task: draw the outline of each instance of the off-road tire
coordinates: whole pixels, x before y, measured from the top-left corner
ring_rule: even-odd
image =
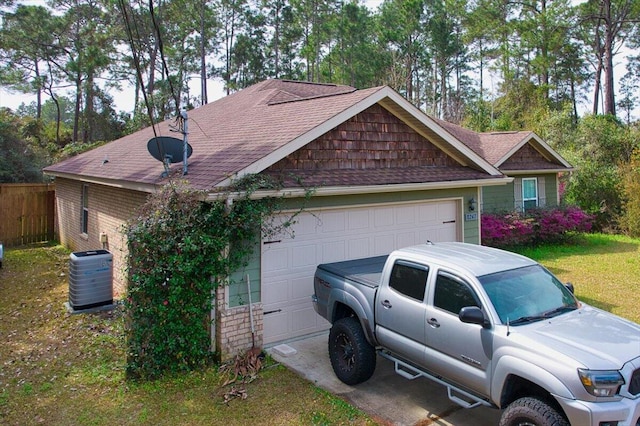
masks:
[[[374,372],[376,365],[376,352],[374,347],[370,345],[366,338],[361,326],[357,319],[353,317],[346,317],[335,322],[332,327],[329,334],[328,349],[332,367],[336,376],[344,383],[350,385],[355,385],[364,382],[370,378]]]
[[[531,397],[523,397],[511,403],[504,411],[500,419],[499,426],[570,426],[567,420],[554,408],[545,402],[539,399]]]

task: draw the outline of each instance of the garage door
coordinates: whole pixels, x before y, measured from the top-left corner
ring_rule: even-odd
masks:
[[[382,206],[315,210],[306,212],[298,216],[292,235],[281,235],[264,240],[262,246],[262,299],[264,310],[264,343],[269,344],[329,329],[329,323],[315,313],[311,301],[313,290],[313,277],[317,264],[387,254],[396,249],[429,241],[458,241],[461,235],[461,221],[457,208],[458,200],[386,205]]]

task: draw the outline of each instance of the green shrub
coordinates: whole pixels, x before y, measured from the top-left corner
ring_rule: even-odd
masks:
[[[624,196],[623,207],[623,212],[620,219],[620,224],[623,230],[629,235],[635,237],[640,237],[640,149],[637,149],[630,161],[630,163],[622,167],[623,182],[622,183]]]
[[[209,316],[212,305],[212,295],[217,286],[224,285],[230,273],[247,264],[255,248],[256,235],[265,225],[264,219],[278,210],[280,200],[275,198],[249,199],[250,192],[230,203],[225,201],[225,196],[215,201],[203,202],[205,194],[188,190],[180,186],[168,185],[161,191],[151,196],[136,217],[127,224],[126,233],[128,240],[128,293],[126,299],[128,356],[127,361],[127,376],[135,378],[155,378],[166,372],[185,371],[201,367],[213,359],[210,350]],[[252,192],[261,183],[248,180]],[[292,223],[287,221],[279,227],[287,227]]]

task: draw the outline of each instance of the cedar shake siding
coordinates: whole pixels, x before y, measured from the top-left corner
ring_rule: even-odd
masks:
[[[376,169],[418,167],[438,167],[459,166],[456,162],[426,139],[379,105],[375,105],[345,122],[319,138],[270,167],[269,171],[311,170]]]
[[[379,105],[375,105],[360,113],[266,169],[263,173],[280,179],[287,188],[302,185],[325,186],[387,185],[392,184],[480,179],[491,177],[477,170],[462,166],[424,137]]]
[[[557,169],[563,167],[563,165],[556,162],[551,162],[544,157],[541,153],[529,144],[525,144],[504,162],[500,165],[500,169],[504,171],[517,170],[535,170],[544,171],[544,169],[556,170]]]

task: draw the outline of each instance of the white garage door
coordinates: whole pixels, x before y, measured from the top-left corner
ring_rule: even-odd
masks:
[[[262,246],[262,299],[264,310],[264,343],[269,344],[328,329],[330,324],[315,313],[310,299],[313,292],[313,275],[318,264],[386,254],[396,249],[429,241],[457,241],[461,235],[460,227],[461,223],[457,208],[458,202],[453,200],[398,204],[382,206],[315,210],[301,214],[293,228],[293,235],[282,235],[264,240]]]

